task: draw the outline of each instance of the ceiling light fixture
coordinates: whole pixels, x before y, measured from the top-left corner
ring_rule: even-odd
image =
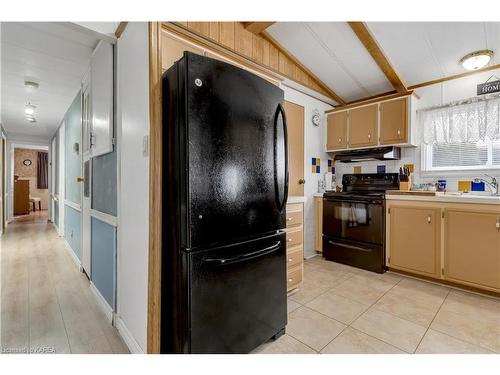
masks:
[[[460,62],[463,67],[468,70],[476,70],[481,68],[487,65],[491,59],[493,55],[493,51],[489,50],[479,50],[481,51],[476,51],[468,54],[463,57]]]
[[[27,105],[26,103],[25,110],[25,114],[29,115],[33,115],[34,113],[34,109],[35,111],[36,106],[31,104],[32,103],[28,103]]]
[[[38,83],[32,80],[25,79],[24,84],[25,88],[30,91],[36,91],[34,90],[38,89],[39,85]]]

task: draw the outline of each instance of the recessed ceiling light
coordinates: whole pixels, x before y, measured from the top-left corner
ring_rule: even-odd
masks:
[[[30,103],[28,103],[27,105],[26,103],[25,109],[25,113],[28,115],[33,115],[34,113],[34,109],[35,111],[36,106],[35,106]]]
[[[25,88],[30,91],[36,91],[34,90],[38,89],[39,85],[38,83],[32,80],[25,80],[24,83]]]
[[[487,65],[491,59],[493,55],[493,51],[489,50],[479,50],[481,51],[476,51],[468,54],[461,59],[460,62],[465,69],[470,70],[476,70],[481,68]]]

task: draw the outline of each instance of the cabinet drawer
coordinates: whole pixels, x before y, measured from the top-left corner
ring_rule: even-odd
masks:
[[[302,264],[303,260],[303,252],[302,247],[297,247],[299,248],[292,249],[292,251],[287,251],[287,267],[289,268]]]
[[[294,288],[299,284],[302,282],[303,273],[302,266],[300,266],[289,269],[287,275],[287,289],[290,290]]]
[[[286,239],[287,249],[291,247],[301,245],[302,243],[302,229],[300,228],[301,229],[287,231],[286,235]]]
[[[287,211],[286,214],[286,227],[292,227],[302,225],[303,221],[303,218],[302,211]]]

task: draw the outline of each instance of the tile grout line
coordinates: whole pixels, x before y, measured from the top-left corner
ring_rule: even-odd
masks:
[[[449,288],[445,297],[434,315],[433,319],[432,319],[427,328],[424,334],[419,341],[413,352],[413,354],[415,354],[421,344],[423,340],[430,328],[433,322],[444,304],[450,293],[450,289]]]

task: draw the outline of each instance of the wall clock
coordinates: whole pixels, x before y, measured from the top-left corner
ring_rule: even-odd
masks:
[[[319,126],[321,122],[321,115],[318,110],[314,110],[313,113],[312,118],[312,122],[314,126]]]
[[[32,162],[31,160],[27,159],[23,161],[23,164],[26,166],[31,166]]]

